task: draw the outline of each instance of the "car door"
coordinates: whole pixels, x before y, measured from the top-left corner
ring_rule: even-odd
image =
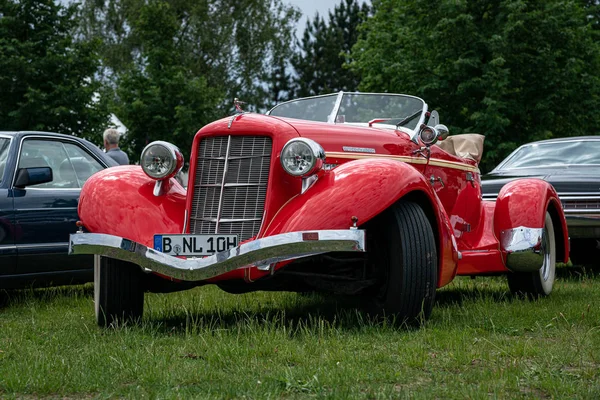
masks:
[[[10,153],[11,138],[6,136],[0,136],[0,275],[8,275],[13,274],[16,267],[16,254],[17,254],[14,237],[13,210],[13,198],[9,195],[9,191],[8,187],[12,177],[11,173],[12,169],[10,165],[14,165],[14,158]]]
[[[21,232],[15,239],[18,257],[17,264],[17,274],[57,272],[89,268],[93,266],[91,258],[86,256],[67,256],[69,234],[76,232],[77,208],[81,186],[90,175],[104,167],[76,141],[58,140],[46,137],[25,137],[21,143],[17,168],[38,167],[48,166],[52,169],[53,180],[47,183],[21,188],[13,187],[15,225]]]

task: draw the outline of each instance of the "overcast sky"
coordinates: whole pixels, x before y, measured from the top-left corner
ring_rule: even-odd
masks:
[[[284,4],[286,2],[298,7],[303,14],[298,25],[298,35],[300,37],[306,25],[307,17],[313,20],[316,12],[327,20],[329,9],[333,9],[336,5],[340,4],[342,0],[283,0]],[[368,0],[369,4],[370,0]]]

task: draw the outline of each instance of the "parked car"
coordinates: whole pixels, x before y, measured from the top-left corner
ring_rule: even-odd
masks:
[[[69,234],[73,232],[73,225],[78,220],[77,207],[81,188],[86,180],[94,173],[116,164],[92,143],[75,137],[56,133],[38,132],[0,132],[0,288],[16,288],[26,286],[87,282],[93,280],[93,256],[68,257]]]
[[[565,213],[571,242],[570,256],[574,264],[600,264],[600,136],[583,136],[546,140],[525,144],[514,151],[493,170],[482,177],[482,197],[487,200],[494,200],[503,186],[516,178],[529,177],[537,177],[551,183],[558,193]]]
[[[568,236],[562,206],[552,186],[540,179],[515,180],[503,189],[495,203],[482,201],[478,164],[483,146],[482,135],[448,136],[448,130],[423,100],[411,95],[342,93],[299,99],[276,106],[266,115],[241,112],[204,126],[196,135],[192,146],[187,191],[173,178],[184,162],[176,146],[160,141],[149,144],[142,152],[140,165],[102,171],[90,178],[83,187],[78,211],[87,233],[71,234],[71,254],[99,254],[95,268],[95,304],[98,325],[142,317],[144,291],[172,291],[212,283],[233,294],[259,290],[322,291],[362,296],[372,311],[397,317],[396,321],[417,322],[430,316],[436,289],[447,284],[457,275],[507,274],[510,290],[535,297],[550,294],[554,280],[555,261],[568,258]]]

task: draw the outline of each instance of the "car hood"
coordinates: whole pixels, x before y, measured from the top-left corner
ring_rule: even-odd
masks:
[[[509,182],[519,178],[537,178],[542,179],[552,184],[558,193],[596,193],[600,192],[600,168],[573,168],[531,169],[496,172],[492,172],[482,176],[482,194],[497,194],[504,185]]]

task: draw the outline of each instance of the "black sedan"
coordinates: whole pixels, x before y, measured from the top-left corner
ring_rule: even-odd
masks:
[[[40,132],[0,132],[0,288],[13,288],[54,284],[80,283],[93,280],[93,258],[67,256],[69,234],[76,230],[77,208],[81,186],[95,172],[118,164],[93,144],[85,140],[63,134]]]
[[[576,264],[600,264],[600,136],[585,136],[546,140],[526,144],[518,148],[489,173],[483,176],[482,189],[484,199],[493,201],[504,184],[518,177],[538,177],[551,183],[557,191],[562,202],[567,221],[569,234],[571,241],[571,260]]]

